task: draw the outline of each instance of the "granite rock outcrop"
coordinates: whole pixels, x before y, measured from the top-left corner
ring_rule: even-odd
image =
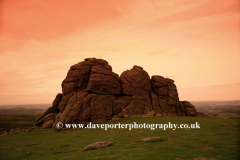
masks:
[[[148,74],[142,67],[135,65],[132,69],[124,71],[120,76],[112,71],[112,67],[104,59],[88,58],[83,61],[70,67],[66,77],[62,83],[62,93],[58,93],[51,107],[47,109],[43,115],[36,120],[35,126],[43,126],[43,128],[55,127],[58,122],[65,124],[70,123],[79,124],[97,123],[119,118],[138,116],[201,116],[202,114],[196,111],[195,107],[189,101],[179,101],[179,99],[176,85],[174,84],[174,80],[160,76],[153,76],[150,78]]]

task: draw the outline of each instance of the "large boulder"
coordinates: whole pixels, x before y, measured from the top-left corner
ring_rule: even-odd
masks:
[[[63,80],[62,85],[62,89],[63,95],[66,95],[70,93],[76,89],[76,88],[80,89],[84,89],[87,87],[92,69],[94,66],[98,66],[98,68],[102,68],[103,70],[111,72],[112,71],[112,67],[110,65],[109,66],[107,61],[101,59],[91,58],[86,58],[85,61],[81,62],[70,67],[70,69],[67,74],[67,77]]]
[[[174,85],[174,80],[167,78],[165,78],[161,76],[155,76],[152,76],[151,80],[152,90],[151,96],[152,98],[152,102],[153,108],[157,108],[159,113],[160,107],[161,109],[161,114],[164,116],[177,116],[182,115],[181,112],[181,110],[179,108],[179,99],[177,89],[175,83]],[[157,101],[158,98],[158,103]]]
[[[143,70],[143,68],[135,65],[131,70],[124,71],[121,75],[120,78],[121,85],[123,94],[126,95],[130,95],[145,96],[149,96],[151,89],[151,85],[150,78],[147,72]]]
[[[181,101],[181,102],[183,105],[185,110],[185,114],[188,116],[196,116],[197,114],[196,109],[190,102],[186,101]]]
[[[51,107],[47,109],[43,115],[36,120],[35,126],[41,126],[44,128],[55,127],[58,122],[65,124],[71,123],[75,124],[82,123],[80,124],[97,123],[102,122],[117,118],[139,116],[202,116],[201,112],[196,112],[195,107],[190,102],[184,101],[179,101],[177,89],[174,80],[160,76],[152,76],[151,79],[146,71],[144,71],[142,67],[134,65],[131,70],[127,70],[122,73],[120,77],[116,73],[112,72],[112,67],[104,59],[88,58],[83,61],[70,67],[66,77],[62,83],[62,93],[58,93]]]
[[[89,92],[104,95],[108,94],[109,95],[120,95],[121,93],[121,88],[119,80],[119,76],[115,73],[109,70],[103,70],[105,69],[98,67],[100,66],[94,66],[91,71],[91,73],[89,79],[87,88],[87,92]]]

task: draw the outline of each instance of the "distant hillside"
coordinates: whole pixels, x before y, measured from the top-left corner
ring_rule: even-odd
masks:
[[[236,106],[240,105],[240,100],[235,100],[231,101],[191,101],[192,104],[197,107],[206,106]]]
[[[34,109],[46,109],[50,107],[52,105],[50,104],[32,104],[30,105],[0,105],[0,109],[6,109],[15,108],[19,108]]]
[[[45,110],[51,106],[50,104],[40,104],[38,105],[4,105],[0,106],[0,115],[31,115],[42,114]]]
[[[240,118],[240,100],[236,100],[234,101],[203,101],[195,102],[193,101],[191,102],[196,108],[199,112],[203,112],[206,116],[210,114],[211,114],[214,116],[226,118]]]

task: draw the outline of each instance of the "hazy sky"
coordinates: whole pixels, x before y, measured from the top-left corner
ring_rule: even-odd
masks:
[[[107,60],[115,72],[120,75],[124,71],[136,65],[142,66],[144,70],[148,72],[149,76],[158,75],[174,79],[179,93],[180,100],[198,101],[203,100],[240,100],[240,39],[239,35],[240,23],[239,0],[72,0],[68,1],[64,0],[0,0],[0,96],[0,105],[7,104],[25,104],[52,103],[57,93],[61,93],[61,82],[66,76],[69,67],[89,57],[101,58]]]

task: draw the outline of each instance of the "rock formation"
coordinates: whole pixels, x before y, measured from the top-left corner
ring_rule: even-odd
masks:
[[[58,94],[53,102],[52,106],[46,110],[42,116],[36,120],[35,126],[43,126],[43,128],[48,128],[50,127],[55,128],[56,122],[61,122],[64,124],[69,123],[80,124],[96,123],[118,118],[137,116],[201,116],[202,114],[197,112],[194,106],[190,102],[184,101],[179,101],[178,92],[173,80],[159,76],[152,76],[151,79],[146,71],[144,71],[142,67],[136,65],[130,70],[124,71],[120,76],[112,71],[112,67],[104,59],[88,58],[81,62],[70,67],[66,77],[62,83],[62,94]]]
[[[89,145],[82,149],[82,151],[93,150],[107,147],[115,145],[119,145],[113,142],[107,141],[98,141],[100,142],[95,142]]]
[[[160,137],[146,137],[148,138],[143,138],[143,139],[136,141],[139,142],[151,142],[162,141],[164,140]]]

